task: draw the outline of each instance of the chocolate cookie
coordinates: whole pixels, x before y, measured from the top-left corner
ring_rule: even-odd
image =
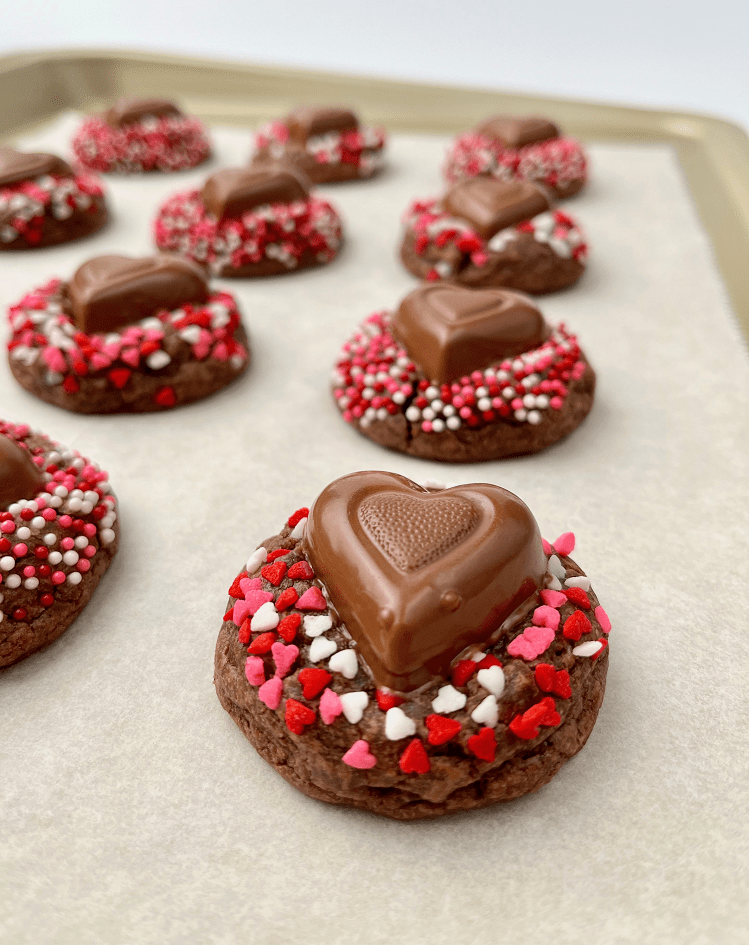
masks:
[[[210,143],[204,126],[197,118],[185,116],[173,101],[157,98],[142,99],[120,98],[105,114],[88,117],[75,135],[72,142],[72,148],[81,166],[95,171],[113,173],[173,172],[194,167],[204,162],[211,154]]]
[[[89,175],[75,174],[67,163],[54,155],[45,153],[25,153],[9,148],[0,148],[0,251],[33,249],[65,243],[91,235],[103,227],[108,218],[103,189],[98,179]]]
[[[575,538],[568,532],[551,545],[541,540],[535,520],[521,500],[495,485],[477,484],[446,489],[433,483],[429,490],[393,473],[362,471],[329,484],[311,508],[296,511],[279,534],[263,543],[234,581],[215,653],[215,683],[219,700],[262,757],[290,783],[313,798],[407,820],[473,809],[538,790],[585,744],[603,699],[608,659],[609,620],[580,568],[569,558]]]
[[[522,181],[501,181],[491,177],[483,176],[459,181],[442,198],[414,201],[404,216],[405,233],[401,249],[401,258],[406,268],[421,279],[450,281],[471,287],[502,286],[536,294],[543,294],[565,288],[578,280],[584,271],[587,248],[581,228],[569,215],[553,208],[547,191],[533,183]]]
[[[596,376],[574,337],[563,324],[553,328],[547,325],[540,310],[529,297],[509,290],[495,289],[474,290],[445,284],[425,285],[407,295],[394,315],[384,312],[373,313],[344,345],[333,373],[332,392],[344,420],[382,446],[426,459],[451,462],[475,462],[537,452],[566,437],[585,419],[593,404]]]
[[[63,633],[87,603],[117,550],[119,534],[115,497],[111,494],[107,474],[91,461],[25,426],[0,421],[0,628],[0,667],[8,666],[49,644]]]
[[[381,169],[386,136],[383,129],[362,126],[354,112],[347,108],[305,105],[298,107],[283,119],[272,121],[262,126],[256,133],[254,161],[262,163],[270,159],[287,161],[298,167],[315,183],[331,183],[369,178]]]
[[[156,243],[159,248],[176,252],[206,266],[212,274],[228,277],[254,277],[281,274],[331,262],[337,254],[342,241],[341,221],[333,205],[309,192],[309,181],[299,172],[287,165],[269,163],[260,167],[225,169],[208,178],[202,189],[175,194],[159,209],[154,229]]]
[[[67,284],[56,278],[28,294],[8,312],[12,333],[8,346],[11,371],[22,387],[46,402],[80,413],[148,412],[167,409],[201,399],[225,387],[245,370],[249,362],[248,342],[235,299],[228,293],[210,290],[203,268],[181,257],[164,255],[139,259],[122,256],[99,256],[81,265]]]
[[[562,135],[558,127],[546,118],[496,115],[483,122],[471,131],[458,137],[449,150],[444,173],[448,182],[453,183],[463,178],[486,174],[505,180],[517,178],[537,182],[551,189],[560,198],[570,197],[581,190],[587,179],[587,160],[583,147],[578,141]]]

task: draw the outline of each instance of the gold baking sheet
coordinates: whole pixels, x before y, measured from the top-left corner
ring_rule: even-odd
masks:
[[[414,83],[135,52],[74,50],[29,52],[0,59],[0,140],[28,131],[65,109],[97,110],[117,95],[139,95],[155,91],[180,99],[186,110],[216,124],[246,124],[278,116],[299,102],[344,101],[358,109],[368,120],[401,129],[454,133],[469,128],[490,113],[501,110],[543,113],[561,124],[567,132],[586,141],[667,143],[675,149],[702,223],[709,236],[716,259],[745,338],[749,340],[749,138],[739,126],[712,116],[644,109],[496,91]]]

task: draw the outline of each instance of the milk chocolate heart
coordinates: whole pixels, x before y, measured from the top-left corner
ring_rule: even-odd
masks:
[[[248,168],[235,168],[218,171],[207,179],[203,188],[202,195],[205,208],[219,219],[237,217],[259,206],[272,203],[286,203],[307,199],[309,192],[309,182],[302,174],[288,166],[276,163],[269,163]]]
[[[150,316],[163,309],[173,310],[187,303],[205,303],[210,295],[205,272],[192,261],[170,254],[160,254],[156,256],[136,259],[117,255],[100,256],[86,262],[76,271],[67,287],[67,295],[73,320],[80,329],[88,333],[112,331]]]
[[[137,122],[147,117],[181,116],[182,112],[174,102],[161,98],[145,98],[141,99],[124,97],[120,99],[106,112],[104,117],[106,122],[115,127],[120,127]]]
[[[500,230],[521,222],[550,209],[551,203],[545,191],[537,185],[529,181],[514,180],[506,181],[483,175],[458,181],[445,195],[441,203],[445,211],[468,222],[483,238],[488,239]]]
[[[343,132],[358,129],[358,119],[351,110],[340,107],[325,107],[306,105],[297,108],[287,115],[285,122],[288,128],[290,139],[304,144],[311,136],[323,134],[330,131]]]
[[[0,434],[0,509],[6,510],[9,505],[22,499],[30,499],[37,495],[44,485],[45,481],[43,474],[33,461],[28,451],[22,448],[7,436]]]
[[[9,186],[13,184],[35,179],[41,176],[49,174],[68,176],[72,176],[72,170],[67,163],[55,155],[46,153],[24,153],[11,148],[0,148],[0,187]]]
[[[305,552],[378,684],[405,693],[449,672],[451,662],[469,645],[487,642],[520,607],[531,605],[547,569],[537,523],[523,502],[507,491],[491,484],[474,484],[431,492],[404,477],[388,472],[357,472],[332,482],[318,497],[309,514],[304,541]]]
[[[494,115],[475,128],[476,133],[501,142],[507,147],[518,148],[530,144],[552,139],[559,137],[559,130],[557,126],[547,119],[535,116],[522,117],[507,115]]]
[[[537,306],[524,294],[502,289],[473,289],[436,283],[416,289],[404,298],[392,321],[393,334],[404,346],[411,359],[420,366],[428,378],[443,383],[451,382],[506,358],[510,358],[538,346],[549,336],[550,330]]]

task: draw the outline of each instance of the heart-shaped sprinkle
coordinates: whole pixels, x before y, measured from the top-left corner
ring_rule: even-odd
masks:
[[[295,613],[286,616],[281,620],[277,628],[277,632],[286,643],[292,643],[295,638],[301,622],[301,615]]]
[[[303,695],[305,699],[310,700],[317,696],[328,684],[332,678],[331,674],[322,668],[312,667],[306,667],[299,672],[298,679],[302,686]]]
[[[572,652],[574,656],[581,657],[591,657],[597,654],[603,648],[603,644],[598,641],[588,641],[573,648]]]
[[[276,642],[271,646],[271,651],[276,667],[276,675],[282,678],[288,673],[299,655],[299,648],[294,645],[287,645],[280,642]]]
[[[285,576],[287,569],[286,563],[282,561],[276,561],[261,568],[261,575],[274,586],[278,587]]]
[[[414,735],[416,731],[416,725],[414,721],[405,714],[401,708],[397,707],[393,707],[386,712],[385,721],[385,734],[388,739],[394,741]]]
[[[122,390],[132,375],[132,371],[127,368],[113,368],[107,375],[114,387],[119,390]]]
[[[241,587],[241,581],[247,579],[247,572],[241,572],[234,580],[228,592],[229,596],[235,599],[244,599],[244,593]]]
[[[601,644],[601,649],[590,658],[595,661],[601,656],[608,645],[608,641],[605,637],[601,637],[597,642]]]
[[[258,691],[258,698],[270,709],[275,711],[279,706],[281,701],[283,689],[283,683],[280,677],[273,676],[261,685]]]
[[[240,600],[234,605],[233,616],[233,621],[239,626],[247,616],[252,616],[264,605],[272,601],[272,594],[262,591],[254,590],[249,592],[245,600]]]
[[[314,710],[293,699],[288,699],[285,706],[285,720],[288,729],[295,734],[302,735],[306,726],[312,724],[316,718]]]
[[[290,534],[290,537],[296,539],[301,539],[304,537],[307,520],[305,517],[296,524]]]
[[[252,616],[251,625],[252,632],[261,632],[276,629],[280,619],[278,614],[271,600],[260,605]],[[263,592],[251,592],[252,596]]]
[[[490,694],[475,708],[471,714],[472,721],[494,728],[498,721],[499,714],[497,700],[495,696]]]
[[[607,634],[611,632],[611,622],[606,612],[603,607],[599,605],[595,608],[594,613],[596,619],[600,625],[603,632]]]
[[[556,694],[563,698],[569,698],[572,694],[569,678],[569,673],[565,670],[557,670],[551,664],[540,663],[535,667],[534,674],[535,680],[538,687],[542,691]]]
[[[575,547],[575,537],[573,533],[569,532],[561,535],[553,544],[554,550],[560,555],[567,556],[571,554]]]
[[[276,634],[271,631],[260,634],[260,635],[255,638],[249,646],[248,651],[253,654],[260,655],[264,654],[270,651],[272,646],[276,640]]]
[[[542,539],[542,545],[545,555],[550,556],[553,552],[553,547],[546,539]]]
[[[294,605],[298,599],[298,594],[293,587],[288,587],[281,592],[275,602],[275,606],[277,611],[281,612],[288,609]]]
[[[314,639],[309,649],[309,658],[311,662],[318,662],[334,654],[337,650],[337,646],[335,642],[323,636],[319,636]]]
[[[287,521],[287,525],[291,528],[294,528],[302,519],[306,519],[309,514],[309,508],[303,507],[294,512]]]
[[[590,579],[586,576],[574,576],[566,579],[565,584],[568,587],[578,587],[587,592],[590,590],[591,584]]]
[[[555,576],[550,576],[548,579],[548,590],[561,591],[562,587],[561,581]]]
[[[467,696],[448,684],[439,689],[436,697],[432,702],[432,707],[435,713],[448,713],[458,711],[465,707]]]
[[[582,611],[576,609],[565,621],[563,627],[563,634],[565,638],[575,641],[579,640],[582,635],[586,634],[592,630],[592,625],[590,621]]]
[[[499,698],[503,691],[505,686],[505,678],[502,666],[494,665],[484,669],[480,669],[477,675],[477,679],[480,685],[495,697]]]
[[[520,657],[526,660],[532,660],[544,653],[555,639],[554,631],[546,627],[529,627],[524,630],[522,634],[517,637],[508,645],[507,650],[511,656]]]
[[[305,615],[303,621],[304,631],[306,636],[313,638],[318,636],[333,627],[332,618],[328,615]]]
[[[284,548],[280,548],[272,551],[268,553],[267,557],[267,561],[270,563],[274,561],[278,558],[283,557],[291,553],[291,549]]]
[[[246,569],[249,574],[254,573],[267,559],[267,550],[262,546],[252,553],[248,559]]]
[[[288,574],[289,578],[293,580],[310,580],[314,578],[314,573],[308,562],[304,560],[300,560],[292,565],[289,569]]]
[[[524,740],[530,740],[539,736],[538,727],[542,725],[552,727],[561,723],[561,716],[556,712],[554,700],[550,697],[546,697],[530,708],[526,712],[516,715],[509,724],[510,730],[518,737]]]
[[[476,666],[477,670],[487,669],[493,666],[503,667],[501,661],[492,654],[487,654],[476,662]]]
[[[265,680],[265,672],[263,660],[259,657],[255,656],[248,656],[245,665],[245,675],[249,683],[254,686],[260,686]]]
[[[435,714],[431,714],[425,717],[425,723],[429,732],[428,739],[429,744],[437,746],[444,744],[456,736],[460,731],[462,726],[459,721]]]
[[[298,610],[310,610],[321,611],[327,609],[327,603],[321,591],[318,587],[313,585],[301,596],[297,602],[296,606]]]
[[[405,700],[404,698],[378,689],[376,692],[376,700],[380,709],[385,712],[392,708],[403,704]]]
[[[140,353],[139,349],[134,347],[121,350],[119,357],[134,368],[140,363]],[[169,406],[165,401],[168,399],[166,393],[159,392],[156,396],[157,402],[164,406]],[[174,391],[170,388],[164,388],[163,391],[171,391],[173,397]],[[160,395],[161,399],[158,399]]]
[[[478,758],[483,761],[492,762],[495,760],[496,750],[496,739],[493,727],[483,727],[479,733],[474,735],[469,738],[467,744],[470,751]]]
[[[245,598],[252,591],[258,590],[262,591],[262,582],[260,578],[251,578],[245,576],[240,579],[239,585],[242,592],[242,596]]]
[[[332,690],[328,688],[324,690],[319,703],[320,715],[325,725],[330,725],[343,711],[339,696]]]
[[[427,774],[431,768],[428,755],[422,743],[418,738],[414,738],[402,753],[399,760],[399,766],[402,772],[406,774]]]
[[[548,564],[548,572],[561,581],[566,579],[566,570],[559,559],[556,555],[552,555],[549,559]]]
[[[347,720],[352,724],[358,723],[361,719],[369,701],[368,693],[361,691],[339,694],[339,699],[343,713]]]
[[[546,589],[541,592],[541,598],[544,604],[553,608],[561,608],[567,601],[567,596],[562,592]]]
[[[377,764],[377,760],[370,750],[369,745],[365,740],[361,739],[356,741],[346,753],[342,757],[343,762],[353,768],[364,770],[371,769]]]
[[[339,651],[332,656],[329,662],[329,670],[339,673],[348,679],[353,679],[356,675],[358,668],[358,662],[354,649],[345,649]]]
[[[241,625],[238,632],[238,640],[241,644],[245,645],[249,643],[251,636],[250,618],[246,618]]]
[[[476,662],[470,659],[460,660],[453,668],[451,676],[452,684],[457,687],[464,686],[475,672],[477,667]]]
[[[585,591],[582,588],[572,587],[565,590],[564,593],[567,599],[583,609],[588,610],[591,608],[591,603]]]
[[[560,613],[553,607],[544,605],[535,609],[533,613],[532,621],[535,626],[547,627],[553,631],[558,629],[560,621]]]

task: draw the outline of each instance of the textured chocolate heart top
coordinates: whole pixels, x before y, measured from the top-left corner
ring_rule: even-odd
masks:
[[[289,131],[289,135],[292,140],[301,143],[306,142],[309,137],[332,131],[341,132],[357,129],[359,125],[357,117],[351,110],[341,107],[332,107],[305,105],[297,108],[287,115],[285,121]]]
[[[120,127],[137,122],[147,117],[182,116],[182,112],[173,101],[161,98],[133,98],[123,97],[113,104],[104,116],[107,123],[115,127]]]
[[[483,175],[462,180],[451,187],[442,199],[442,206],[445,211],[468,222],[486,240],[501,230],[531,218],[550,209],[551,203],[545,189],[529,181],[513,180],[504,181],[490,176]]]
[[[522,607],[531,605],[545,575],[546,561],[536,521],[520,499],[493,484],[475,484],[430,492],[400,475],[384,472],[358,472],[334,481],[320,494],[310,511],[304,538],[304,550],[378,685],[406,693],[437,677],[447,677],[452,661],[471,644],[481,644],[500,633],[503,623]]]
[[[518,148],[529,144],[552,139],[559,137],[560,132],[557,126],[547,119],[535,116],[522,117],[507,115],[494,115],[476,127],[475,132],[489,138],[500,141],[507,147]]]
[[[201,192],[206,209],[220,219],[237,217],[259,206],[272,203],[287,203],[307,199],[309,195],[309,182],[303,174],[287,165],[269,162],[247,168],[234,168],[218,171],[207,179]]]
[[[540,345],[551,334],[540,310],[530,298],[521,293],[502,289],[473,289],[443,284],[421,286],[405,297],[392,319],[392,333],[404,346],[411,359],[420,366],[429,379],[442,383],[448,383],[507,358],[513,357]]]
[[[32,460],[28,451],[3,434],[0,434],[0,509],[6,510],[9,505],[22,499],[30,499],[37,495],[44,485],[45,481],[43,474]]]
[[[87,333],[108,332],[150,316],[163,309],[173,310],[187,303],[203,303],[210,297],[206,274],[196,263],[178,256],[164,253],[152,257],[134,258],[117,255],[100,256],[87,261],[74,274],[67,287],[67,296],[72,319],[79,328]]]
[[[24,153],[11,148],[0,148],[0,187],[8,186],[49,174],[65,176],[72,176],[72,171],[69,165],[56,155],[45,153]]]

